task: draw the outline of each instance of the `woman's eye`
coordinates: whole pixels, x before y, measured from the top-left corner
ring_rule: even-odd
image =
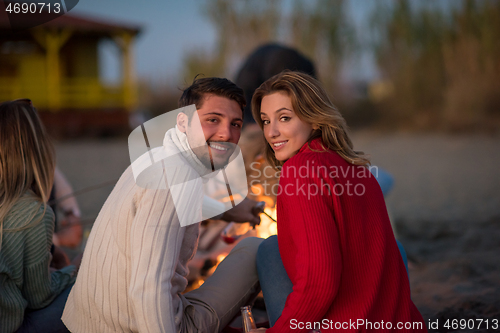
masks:
[[[290,117],[286,116],[283,117],[282,118],[281,116],[280,121],[284,122],[290,120]]]
[[[262,120],[263,125],[265,125],[269,124],[269,120]]]

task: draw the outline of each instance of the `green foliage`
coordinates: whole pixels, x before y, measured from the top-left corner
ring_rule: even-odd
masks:
[[[295,47],[300,50],[310,58],[314,60],[318,73],[320,79],[328,90],[334,91],[340,79],[340,68],[343,59],[354,54],[358,49],[355,29],[352,23],[348,19],[345,6],[346,2],[342,0],[326,0],[308,1],[295,0],[293,9],[287,21],[287,29],[290,33],[288,40],[288,44]]]
[[[188,80],[199,73],[232,77],[235,73],[239,64],[256,48],[266,42],[279,42],[294,47],[315,61],[319,73],[325,75],[322,79],[327,86],[333,86],[338,77],[338,69],[341,59],[354,49],[355,41],[355,31],[346,18],[344,0],[316,0],[312,1],[294,0],[290,13],[283,13],[284,2],[280,0],[260,1],[236,0],[205,0],[204,7],[204,13],[216,29],[218,37],[216,51],[210,54],[194,50],[185,57],[183,77]]]
[[[197,50],[192,51],[185,57],[183,77],[189,81],[196,75],[201,73],[207,76],[230,76],[230,72],[235,70],[230,66],[251,52],[256,46],[269,41],[276,40],[281,18],[281,0],[255,1],[235,0],[206,0],[203,7],[203,12],[217,30],[217,44],[213,53],[201,52]]]
[[[459,130],[484,127],[492,124],[491,118],[500,108],[500,87],[497,82],[500,75],[500,1],[478,1],[468,0],[452,11],[452,15],[448,15],[434,6],[422,6],[418,8],[412,8],[409,0],[398,0],[389,10],[387,16],[376,15],[373,24],[380,37],[375,45],[375,51],[379,68],[385,80],[389,81],[394,88],[392,95],[380,104],[384,121],[396,124],[411,124],[426,128],[435,127]],[[380,6],[377,12],[388,9]]]
[[[233,77],[244,58],[257,47],[267,42],[279,42],[296,48],[314,61],[319,78],[338,104],[350,106],[351,111],[370,119],[378,115],[382,123],[397,126],[405,125],[423,128],[443,128],[455,130],[489,127],[500,127],[500,30],[500,0],[431,1],[427,0],[414,1],[406,0],[375,1],[365,0],[373,6],[369,31],[359,31],[346,11],[349,0],[271,0],[267,1],[247,0],[204,0],[203,12],[217,30],[217,44],[213,52],[194,49],[184,57],[183,82],[190,82],[197,75]],[[341,91],[340,73],[346,59],[351,60],[365,52],[374,53],[382,81],[370,86],[371,100],[358,100],[354,106]],[[344,108],[344,115],[356,117]],[[371,35],[370,42],[365,39],[365,35]],[[378,97],[373,92],[379,91]]]

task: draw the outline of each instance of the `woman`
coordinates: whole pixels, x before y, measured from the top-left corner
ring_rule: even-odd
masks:
[[[285,71],[269,79],[256,90],[252,100],[252,111],[268,143],[265,154],[270,163],[281,170],[280,183],[277,200],[278,236],[267,239],[260,246],[257,258],[259,277],[272,327],[267,332],[308,332],[315,328],[325,332],[341,329],[356,332],[377,330],[426,331],[423,318],[411,300],[409,283],[406,269],[393,234],[380,187],[368,168],[369,160],[361,153],[355,151],[346,131],[346,123],[317,80],[304,73]]]
[[[70,287],[74,283],[76,270],[75,266],[68,266],[56,271],[49,269],[51,258],[52,237],[54,229],[54,213],[47,204],[53,182],[55,163],[53,148],[45,130],[30,100],[18,100],[0,104],[0,286],[0,332],[67,332],[60,319]]]

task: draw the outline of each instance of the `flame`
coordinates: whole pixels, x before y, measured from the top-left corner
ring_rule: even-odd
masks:
[[[217,256],[217,263],[219,263],[223,261],[225,259],[226,255],[225,254],[221,254]]]
[[[231,196],[229,196],[223,197],[223,198],[219,200],[224,203],[233,201],[237,201],[239,202],[243,200],[242,196],[239,194],[237,193]]]
[[[257,236],[263,238],[267,238],[272,235],[277,235],[277,224],[264,214],[261,214],[261,224],[257,226],[254,231],[250,226],[249,233],[253,233],[252,236]],[[215,253],[212,258],[216,257],[216,263],[207,273],[205,277],[200,277],[192,283],[191,287],[184,292],[187,292],[199,288],[204,282],[206,278],[210,276],[214,273],[218,266],[226,257],[228,253],[224,252],[220,253],[215,257]],[[272,217],[276,220],[276,209],[267,207],[263,210]]]
[[[277,235],[277,224],[273,222],[269,227],[269,232],[270,230],[271,235]]]
[[[261,214],[261,223],[260,225],[256,227],[257,232],[257,236],[263,238],[268,238],[269,236],[276,235],[277,233],[277,226],[276,222],[272,221],[269,217],[264,214]],[[277,209],[268,207],[263,210],[269,215],[276,220],[276,210]]]
[[[220,263],[224,260],[227,255],[227,253],[221,253],[223,254],[219,254],[216,258],[216,264],[207,272],[207,276],[211,276],[215,271]]]
[[[264,189],[262,185],[260,184],[255,184],[251,186],[251,189],[252,193],[256,194],[257,195],[261,195],[259,194],[264,193]]]

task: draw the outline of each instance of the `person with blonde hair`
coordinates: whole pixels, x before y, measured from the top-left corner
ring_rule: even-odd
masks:
[[[274,167],[281,170],[277,200],[278,236],[271,236],[260,245],[257,256],[257,268],[271,326],[267,332],[309,332],[314,329],[323,332],[344,329],[354,332],[363,332],[378,329],[410,332],[427,331],[421,315],[411,299],[409,282],[406,269],[391,227],[381,189],[369,168],[369,160],[363,153],[355,151],[348,134],[346,122],[319,82],[311,76],[298,72],[284,71],[263,83],[256,91],[252,100],[252,112],[267,141],[265,156]]]
[[[76,267],[71,265],[58,270],[50,269],[52,238],[54,227],[54,213],[47,203],[54,180],[55,158],[52,144],[30,100],[24,99],[0,103],[0,286],[0,332],[68,332],[60,318],[71,287],[75,280]]]

